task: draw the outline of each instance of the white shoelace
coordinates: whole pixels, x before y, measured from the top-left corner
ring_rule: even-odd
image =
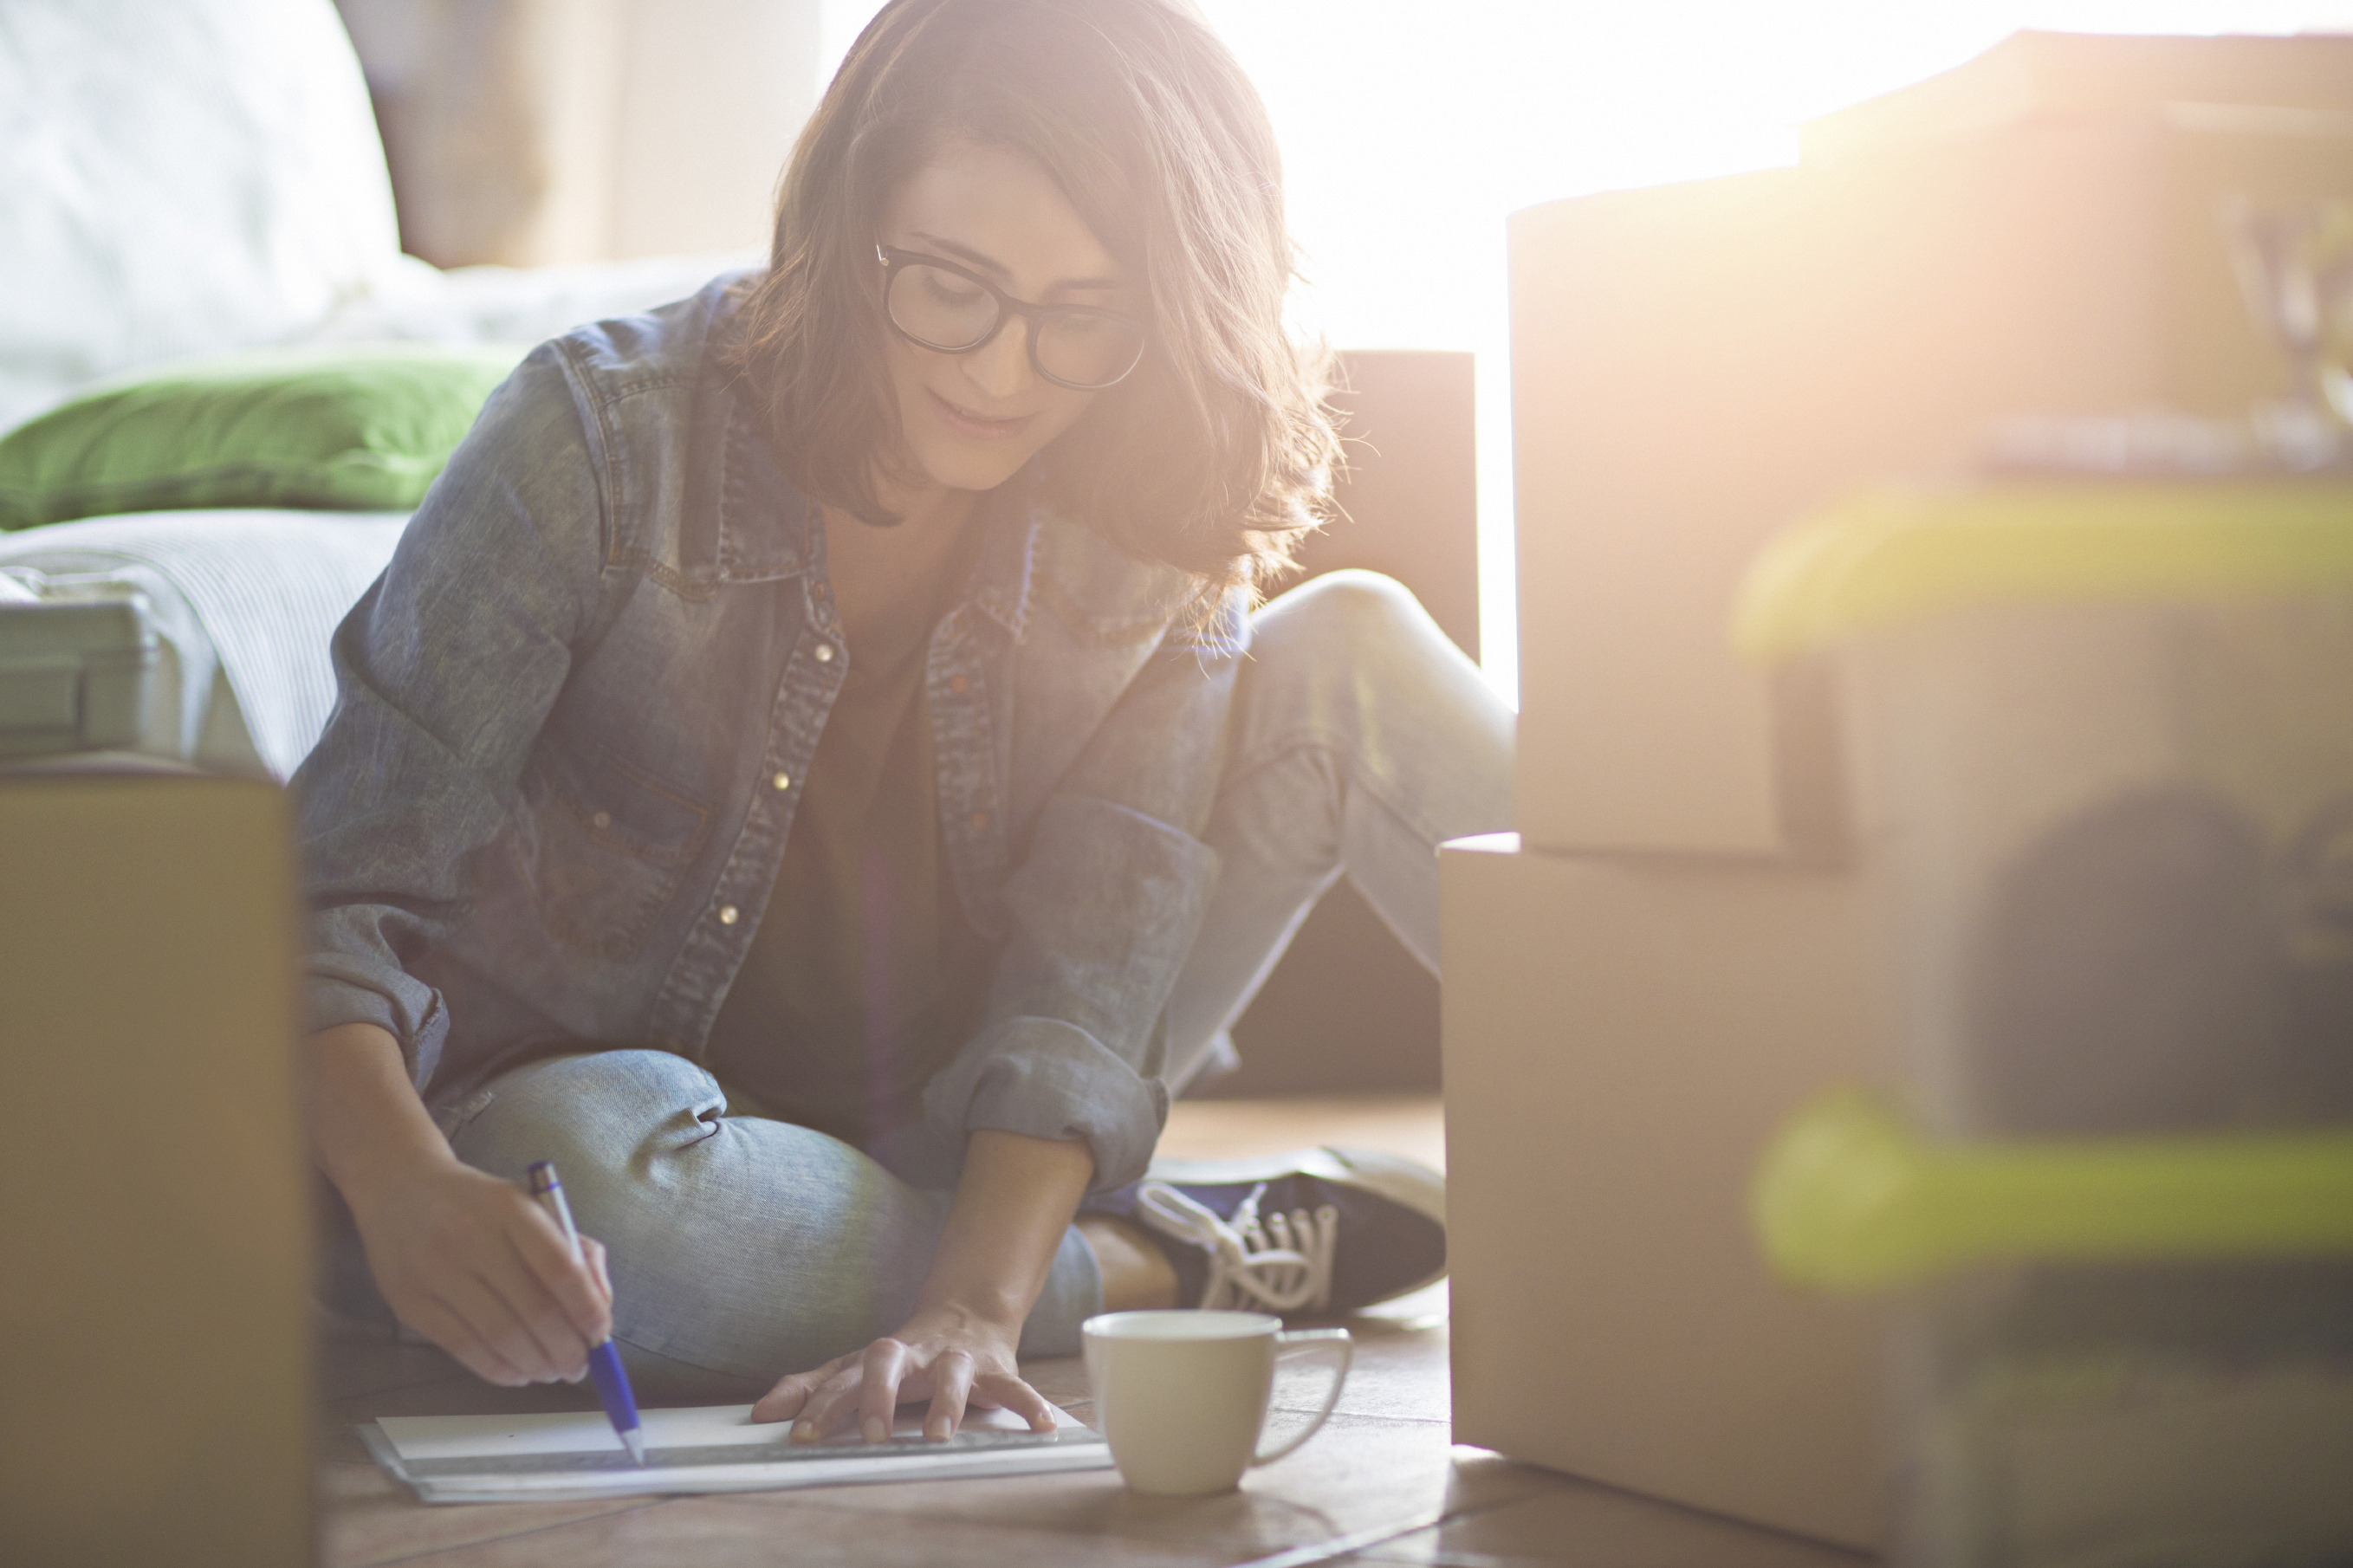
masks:
[[[1329,1302],[1339,1218],[1335,1206],[1325,1205],[1311,1215],[1304,1210],[1260,1215],[1259,1205],[1267,1185],[1261,1182],[1227,1220],[1168,1183],[1146,1182],[1137,1189],[1137,1215],[1150,1229],[1209,1252],[1209,1274],[1200,1308],[1290,1311],[1324,1307]]]

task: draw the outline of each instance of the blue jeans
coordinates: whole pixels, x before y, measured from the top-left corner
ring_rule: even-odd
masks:
[[[515,1180],[533,1160],[555,1161],[582,1229],[607,1243],[616,1294],[617,1340],[651,1398],[754,1396],[776,1377],[851,1351],[896,1328],[911,1311],[945,1218],[950,1193],[913,1185],[866,1152],[818,1132],[730,1106],[725,1088],[691,1060],[660,1050],[610,1050],[540,1061],[499,1078],[444,1118],[456,1153],[472,1166]],[[1178,1088],[1229,1047],[1225,1037],[1319,895],[1345,872],[1419,960],[1435,972],[1438,955],[1438,842],[1508,827],[1513,717],[1409,593],[1385,577],[1344,571],[1309,582],[1258,611],[1231,711],[1229,747],[1207,839],[1221,868],[1205,921],[1168,1005],[1170,1082]],[[1081,1321],[1101,1309],[1101,1285],[1091,1250],[1074,1229],[1066,1234],[1020,1343],[1024,1356],[1075,1353]]]

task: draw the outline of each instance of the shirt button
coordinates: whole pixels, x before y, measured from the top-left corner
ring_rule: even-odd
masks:
[[[592,827],[602,831],[610,827],[612,820],[609,813],[601,810],[595,813],[591,818]]]
[[[952,677],[948,684],[951,692],[963,695],[968,689],[969,683],[966,678],[960,675]]]
[[[986,829],[989,821],[989,815],[985,812],[974,812],[969,818],[969,826],[976,832]]]
[[[732,926],[737,922],[740,917],[740,912],[737,907],[730,903],[721,907],[717,912],[722,925]]]
[[[780,771],[773,774],[770,783],[776,791],[782,792],[790,789],[791,780],[787,773]]]
[[[814,656],[819,663],[830,663],[835,657],[835,647],[829,643],[820,643],[814,651]]]

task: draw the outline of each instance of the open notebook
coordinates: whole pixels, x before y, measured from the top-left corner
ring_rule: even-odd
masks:
[[[1001,1410],[970,1410],[957,1436],[944,1444],[925,1441],[919,1433],[925,1406],[904,1406],[890,1442],[868,1446],[852,1435],[809,1446],[788,1443],[789,1423],[751,1423],[748,1405],[642,1410],[649,1462],[635,1466],[601,1413],[385,1417],[355,1428],[379,1463],[428,1503],[589,1498],[649,1493],[756,1490],[898,1480],[937,1479],[1109,1468],[1113,1461],[1102,1436],[1058,1409],[1058,1430],[1037,1435],[1021,1417]]]

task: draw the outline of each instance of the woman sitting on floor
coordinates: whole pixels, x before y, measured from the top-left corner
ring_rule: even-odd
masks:
[[[798,143],[783,190],[770,266],[644,317],[596,324],[538,349],[496,395],[334,643],[340,705],[297,781],[313,901],[309,1100],[320,1164],[344,1203],[338,1301],[393,1315],[494,1383],[575,1378],[608,1328],[648,1387],[765,1391],[756,1413],[809,1438],[924,1396],[938,1437],[975,1402],[1051,1420],[1015,1358],[1074,1352],[1081,1321],[1108,1306],[1346,1310],[1443,1273],[1442,1182],[1409,1162],[1331,1150],[1188,1182],[1150,1166],[1169,1100],[1203,1067],[1316,896],[1345,870],[1424,963],[1436,966],[1436,842],[1506,826],[1510,716],[1407,593],[1383,578],[1337,573],[1253,608],[1325,500],[1337,444],[1322,399],[1325,364],[1282,329],[1292,262],[1274,139],[1257,95],[1211,32],[1172,0],[894,0],[860,37]],[[515,1181],[534,1160],[556,1162],[592,1246],[581,1266]]]

